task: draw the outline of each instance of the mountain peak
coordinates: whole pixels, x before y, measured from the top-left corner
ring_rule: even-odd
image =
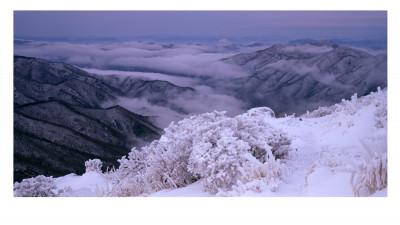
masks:
[[[307,44],[315,46],[319,46],[320,47],[324,46],[333,48],[337,48],[339,46],[330,40],[318,40],[320,41],[316,41],[308,42]]]

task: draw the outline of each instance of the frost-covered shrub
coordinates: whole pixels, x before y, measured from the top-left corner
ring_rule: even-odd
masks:
[[[375,103],[376,108],[377,107],[374,114],[375,126],[375,127],[379,129],[380,128],[386,128],[387,126],[387,103],[388,102],[384,101],[381,103]]]
[[[336,110],[337,106],[335,105],[327,107],[320,107],[317,109],[311,112],[311,113],[307,111],[308,112],[300,117],[307,118],[316,118],[323,117],[329,115],[331,115]]]
[[[135,148],[133,148],[128,154],[128,159],[125,155],[119,160],[117,161],[121,164],[116,172],[117,176],[118,174],[118,179],[121,180],[127,177],[135,177],[138,173],[143,172],[146,166],[146,161],[145,163],[146,157],[146,152],[144,151],[139,151]]]
[[[320,107],[312,112],[308,112],[300,117],[303,118],[316,118],[326,116],[335,113],[341,112],[348,115],[352,115],[356,114],[359,109],[363,106],[373,105],[377,108],[375,112],[375,118],[377,128],[381,128],[386,127],[387,115],[387,105],[386,101],[387,97],[387,89],[382,90],[379,86],[376,92],[372,92],[368,95],[358,98],[356,93],[352,96],[350,100],[342,99],[341,103],[332,106],[326,107]]]
[[[245,156],[250,148],[248,144],[242,140],[238,140],[238,138],[233,136],[233,131],[225,128],[220,129],[222,130],[210,130],[202,136],[202,140],[194,145],[189,161],[188,170],[193,173],[202,177],[206,178],[204,185],[204,189],[210,193],[214,194],[217,193],[219,189],[226,191],[231,189],[232,185],[234,185],[240,177],[240,169],[246,161]]]
[[[268,124],[265,120],[274,116],[272,110],[265,108],[259,108],[234,118],[225,117],[225,112],[214,112],[190,117],[177,123],[172,123],[164,130],[165,134],[158,140],[154,141],[148,146],[142,148],[140,152],[135,149],[128,156],[121,159],[119,168],[107,176],[112,177],[113,185],[111,192],[116,192],[116,196],[133,195],[139,195],[143,193],[149,193],[163,189],[184,187],[202,178],[205,190],[211,193],[216,193],[220,191],[230,191],[237,182],[243,175],[241,169],[249,166],[248,156],[261,163],[283,156],[289,151],[290,141],[286,134]],[[112,194],[103,194],[110,197]]]
[[[86,172],[86,173],[90,172],[94,172],[101,173],[101,170],[102,164],[101,160],[97,159],[91,159],[93,160],[89,160],[85,162]]]
[[[96,196],[101,197],[124,197],[137,196],[142,195],[147,193],[151,193],[150,189],[147,186],[142,173],[138,172],[135,176],[130,176],[129,179],[125,178],[126,179],[117,180],[117,182],[113,184],[111,189],[107,183],[106,189],[102,188],[97,188],[96,191]]]
[[[206,130],[205,125],[220,120],[225,115],[215,115],[210,113],[206,114],[191,117],[178,122],[179,123],[171,123],[171,125],[165,129],[165,133],[158,141],[154,141],[148,146],[142,149],[148,152],[147,161],[148,166],[146,169],[146,179],[150,181],[152,187],[169,188],[183,187],[197,180],[197,176],[187,170],[190,154],[191,154],[196,136],[201,136]]]
[[[227,118],[224,112],[214,112],[191,117],[181,121],[176,124],[172,123],[169,127],[165,129],[165,133],[159,141],[155,141],[147,147],[142,150],[148,152],[146,174],[146,180],[149,181],[152,188],[173,188],[182,187],[192,183],[202,177],[213,176],[205,185],[205,189],[210,189],[215,180],[214,173],[203,171],[203,168],[196,168],[202,164],[197,162],[192,154],[208,154],[200,151],[207,149],[213,151],[223,149],[222,142],[218,141],[218,137],[225,137],[222,130],[230,131],[235,125],[235,121],[231,118]],[[217,176],[222,179],[223,172],[220,168],[213,171],[221,173]],[[217,157],[218,153],[214,151],[210,156]],[[207,162],[207,163],[217,159],[214,158]],[[216,148],[217,144],[221,144]]]
[[[267,107],[259,107],[257,108],[253,108],[247,111],[248,112],[244,115],[251,117],[269,117],[274,118],[275,116],[275,114],[272,109],[271,109]]]
[[[290,147],[291,143],[291,141],[286,134],[281,131],[279,131],[276,129],[272,129],[269,134],[268,136],[268,140],[267,142],[269,146],[271,146],[272,155],[276,156],[274,157],[280,159],[284,157],[288,154],[291,149]],[[263,160],[260,162],[264,162]]]
[[[256,159],[251,155],[248,154],[246,158],[248,160],[243,167],[240,167],[241,176],[237,181],[235,185],[233,185],[230,191],[225,191],[220,189],[217,195],[221,197],[234,196],[239,196],[249,190],[257,192],[262,192],[268,190],[275,192],[278,190],[283,181],[284,176],[287,172],[286,167],[278,160],[274,160],[272,155],[266,162],[262,163]]]
[[[380,137],[377,141],[368,143],[368,144],[363,141],[361,143],[366,153],[361,156],[362,161],[360,164],[352,166],[354,167],[352,171],[351,182],[353,190],[355,196],[367,196],[372,194],[379,190],[386,188],[387,184],[387,146],[386,137]]]
[[[247,190],[251,190],[260,192],[264,190],[262,187],[269,188],[270,191],[277,191],[279,187],[283,180],[283,176],[286,172],[285,167],[281,164],[279,160],[274,160],[271,155],[266,162],[262,163],[256,160],[248,160],[252,163],[249,163],[241,169],[242,176],[240,180],[240,183],[244,184]]]
[[[53,191],[56,190],[56,186],[52,177],[46,177],[42,175],[38,176],[33,178],[23,179],[21,183],[16,182],[14,185],[14,196],[17,197],[55,197],[58,195]]]
[[[148,193],[151,191],[147,186],[144,178],[144,174],[146,166],[146,157],[147,155],[145,151],[139,151],[135,148],[132,148],[130,154],[129,152],[128,157],[124,156],[119,160],[120,166],[116,169],[109,171],[105,174],[105,178],[111,182],[112,188],[108,187],[108,185],[106,189],[98,189],[96,195],[98,196],[119,197],[136,196],[141,195],[144,193]]]
[[[262,162],[266,162],[267,158],[267,149],[271,149],[273,155],[277,158],[281,158],[285,156],[289,152],[290,148],[291,142],[286,133],[281,130],[275,128],[266,122],[264,118],[271,116],[270,112],[266,110],[264,114],[261,114],[259,110],[257,114],[255,114],[250,111],[248,113],[235,117],[237,122],[237,126],[235,130],[235,134],[238,138],[247,142],[251,147],[250,151],[252,155]]]
[[[174,188],[186,186],[197,179],[191,173],[187,171],[188,160],[190,155],[190,146],[186,146],[186,141],[189,141],[188,137],[176,140],[170,139],[166,142],[158,141],[153,142],[150,146],[143,149],[149,152],[146,159],[147,166],[145,175],[152,189],[158,190],[166,188]]]

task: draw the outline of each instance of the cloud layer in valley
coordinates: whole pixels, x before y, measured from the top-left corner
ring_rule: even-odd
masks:
[[[148,101],[152,96],[136,96],[132,98],[121,97],[113,102],[108,102],[103,106],[120,105],[136,113],[156,118],[157,124],[161,127],[167,126],[170,121],[176,121],[188,116],[215,110],[228,111],[228,115],[232,116],[242,113],[249,107],[261,104],[256,100],[252,106],[253,99],[242,98],[240,91],[248,78],[260,69],[265,69],[270,72],[279,71],[290,74],[297,74],[301,76],[307,76],[314,81],[334,87],[344,87],[335,80],[336,76],[326,71],[322,71],[319,67],[308,63],[305,59],[321,54],[322,55],[330,51],[335,47],[333,43],[326,41],[293,45],[279,45],[266,51],[257,51],[270,47],[264,43],[256,43],[240,45],[235,44],[226,39],[222,39],[213,43],[160,43],[135,41],[110,43],[79,43],[57,42],[31,41],[16,40],[14,46],[14,54],[19,55],[37,57],[51,61],[68,63],[81,68],[91,73],[102,75],[115,75],[123,77],[133,77],[145,80],[160,80],[167,81],[177,86],[194,88],[196,94],[167,97],[168,102],[164,105],[157,105],[152,101]],[[274,62],[264,65],[264,59],[269,54],[284,55],[288,56]],[[240,53],[250,53],[249,58],[233,57],[239,59],[238,63],[233,60],[223,61],[221,59],[229,58]],[[251,96],[261,99],[265,99],[265,91]],[[369,50],[377,55],[385,50]],[[288,92],[280,95],[289,97],[294,93]],[[270,105],[273,109],[278,110],[278,106]],[[236,98],[247,99],[244,102]],[[178,106],[179,110],[170,106]]]
[[[79,67],[92,69],[130,71],[143,72],[151,72],[191,77],[207,77],[211,78],[232,77],[240,77],[246,74],[240,68],[220,62],[220,59],[232,56],[238,53],[239,47],[224,40],[218,43],[212,45],[192,44],[177,44],[163,43],[141,42],[130,42],[98,44],[80,44],[61,42],[42,42],[34,41],[16,45],[14,47],[14,54],[19,55],[43,58],[47,60],[68,63]],[[246,47],[240,48],[240,52],[246,51],[250,52],[261,48],[259,47]]]
[[[176,122],[193,115],[195,115],[207,112],[211,112],[215,110],[220,111],[226,111],[228,116],[235,116],[244,113],[248,107],[246,103],[233,97],[223,94],[217,94],[214,90],[207,86],[195,86],[197,93],[196,95],[182,95],[169,101],[171,103],[181,108],[183,112],[179,112],[166,106],[162,106],[153,104],[146,98],[133,98],[119,97],[117,100],[104,103],[102,107],[109,107],[115,105],[119,105],[133,112],[146,116],[150,116],[157,126],[164,128],[168,126],[172,121]]]
[[[247,107],[246,103],[231,96],[222,93],[217,87],[221,86],[221,80],[225,81],[225,86],[230,84],[225,80],[249,75],[239,67],[219,60],[229,57],[241,52],[251,52],[267,46],[243,47],[237,46],[225,39],[213,44],[179,44],[144,42],[132,42],[97,44],[81,44],[61,42],[45,42],[33,41],[23,42],[14,46],[14,54],[19,55],[38,57],[51,61],[62,62],[76,66],[90,73],[106,76],[113,75],[124,77],[133,77],[145,80],[163,80],[182,87],[191,87],[195,89],[195,94],[183,95],[168,99],[169,105],[178,106],[181,110],[170,108],[166,105],[157,105],[149,101],[150,96],[139,96],[135,98],[118,97],[116,101],[103,103],[105,108],[114,105],[120,105],[135,113],[152,117],[158,126],[165,127],[172,121],[178,121],[188,116],[216,110],[221,111],[227,111],[228,115],[233,116],[245,112]]]

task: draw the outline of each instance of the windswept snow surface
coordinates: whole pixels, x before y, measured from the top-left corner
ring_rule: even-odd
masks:
[[[240,196],[249,197],[312,197],[316,196],[337,197],[353,197],[354,193],[351,183],[351,170],[356,167],[366,153],[360,141],[372,143],[377,140],[386,141],[387,131],[387,122],[386,105],[387,92],[379,90],[367,96],[360,98],[353,96],[351,100],[347,100],[330,107],[325,107],[299,117],[289,116],[283,118],[265,117],[268,123],[285,131],[292,140],[292,150],[287,158],[283,161],[288,171],[284,178],[284,181],[277,190],[273,192],[266,188],[260,192],[247,191]],[[104,174],[90,172],[81,176],[69,175],[55,179],[56,186],[60,189],[70,186],[61,196],[96,196],[99,190],[107,190],[111,188]],[[182,188],[162,190],[147,196],[154,197],[206,197],[215,196],[203,191],[202,185],[203,179]],[[385,188],[369,195],[375,197],[382,197],[387,196],[387,189]],[[386,148],[383,153],[386,154]]]

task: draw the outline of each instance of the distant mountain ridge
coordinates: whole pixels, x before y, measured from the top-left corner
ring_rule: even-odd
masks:
[[[104,83],[96,77],[82,70],[64,63],[55,63],[37,58],[18,56],[14,56],[14,104],[20,105],[37,101],[43,101],[56,99],[64,101],[71,104],[83,106],[99,107],[102,101],[114,99],[116,93],[122,94],[119,90]]]
[[[109,100],[115,100],[118,96],[131,97],[139,97],[143,96],[164,99],[168,97],[174,97],[185,92],[194,93],[195,89],[188,87],[180,87],[166,81],[154,80],[144,80],[131,77],[127,77],[123,79],[118,76],[101,76],[89,73],[67,64],[50,62],[42,59],[22,56],[14,56],[14,104],[19,105],[37,101],[54,100],[61,100],[71,104],[83,106],[97,107],[101,108],[101,104]]]
[[[387,38],[384,38],[380,39],[371,39],[355,40],[335,39],[330,39],[329,41],[338,45],[346,45],[354,47],[368,48],[375,49],[386,49],[387,47]],[[319,42],[319,40],[315,39],[296,39],[288,42],[288,44],[294,45],[305,44],[313,42]]]
[[[387,54],[381,54],[374,56],[353,48],[337,45],[329,40],[296,45],[277,45],[251,53],[239,54],[221,61],[241,66],[249,75],[232,81],[237,89],[233,93],[238,97],[251,103],[251,107],[266,106],[270,107],[277,113],[303,113],[307,110],[312,110],[322,106],[333,104],[356,93],[360,96],[368,94],[379,86],[383,88],[387,86]]]

